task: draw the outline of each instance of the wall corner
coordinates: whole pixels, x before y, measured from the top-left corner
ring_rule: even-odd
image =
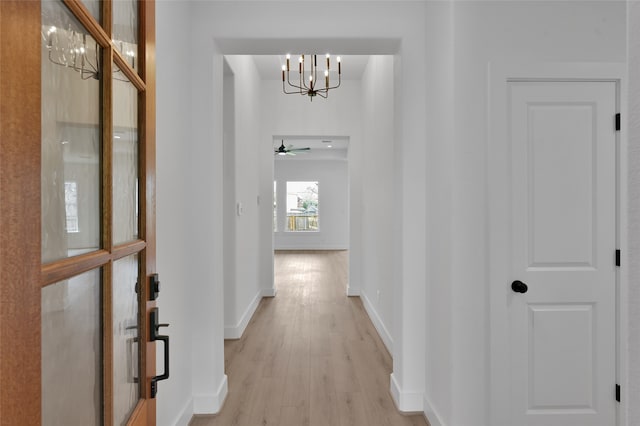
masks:
[[[409,392],[403,389],[396,379],[393,372],[390,377],[390,392],[395,405],[398,410],[403,413],[420,413],[424,412],[423,402],[424,396],[423,392]]]
[[[193,414],[215,414],[219,413],[223,406],[228,393],[228,382],[227,375],[224,374],[215,394],[198,395],[194,395],[193,404]]]

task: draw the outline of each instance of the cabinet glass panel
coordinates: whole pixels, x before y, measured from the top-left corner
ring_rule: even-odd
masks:
[[[88,426],[101,424],[102,388],[102,353],[101,312],[100,306],[101,294],[101,277],[100,270],[96,269],[66,280],[44,287],[41,292],[42,370],[42,425],[84,425]]]
[[[60,1],[42,1],[41,37],[42,43],[41,111],[42,141],[41,189],[42,217],[42,259],[45,263],[95,250],[100,247],[100,161],[101,107],[99,63],[100,49],[96,42]]]
[[[136,405],[140,395],[139,386],[139,312],[139,299],[136,291],[139,273],[138,255],[132,255],[114,262],[113,269],[113,347],[114,425],[125,425],[129,417]]]
[[[114,232],[113,239],[115,245],[138,239],[138,217],[139,213],[138,190],[138,91],[114,63],[113,90],[113,119],[114,123],[113,134],[113,186]]]
[[[138,70],[138,0],[115,0],[113,3],[113,40],[116,47],[125,58],[129,64],[133,69]]]

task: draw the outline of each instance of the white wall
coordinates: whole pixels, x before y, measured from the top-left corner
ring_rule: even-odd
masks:
[[[394,114],[397,124],[395,138],[399,148],[394,151],[394,193],[400,219],[394,222],[394,304],[393,311],[394,359],[392,392],[401,409],[413,411],[421,409],[424,384],[424,333],[425,264],[424,259],[426,225],[423,221],[406,226],[414,211],[425,211],[424,180],[426,94],[414,84],[422,78],[425,56],[415,52],[425,52],[424,4],[419,2],[370,2],[364,9],[361,2],[335,2],[330,9],[322,2],[309,1],[296,4],[293,9],[285,2],[192,2],[191,26],[192,30],[191,51],[199,53],[192,56],[192,96],[193,149],[191,178],[196,182],[211,182],[206,196],[199,200],[197,213],[192,217],[189,226],[194,229],[194,247],[203,249],[202,257],[194,258],[194,273],[202,273],[204,282],[200,286],[205,293],[200,296],[207,301],[211,318],[199,317],[197,328],[215,334],[220,326],[216,316],[221,307],[216,297],[222,286],[221,276],[211,276],[222,256],[217,243],[222,237],[216,210],[222,206],[222,193],[218,171],[222,136],[220,127],[222,105],[216,94],[222,91],[222,54],[280,54],[284,51],[311,50],[368,54],[394,54],[403,59],[394,62],[394,77],[399,95],[394,96]],[[202,342],[198,348],[195,369],[207,357],[213,364],[211,382],[215,382],[222,370],[222,344],[215,339],[212,347]],[[325,122],[321,112],[313,121],[293,124],[301,131],[264,128],[271,121],[263,120],[264,134],[303,134]],[[308,26],[304,18],[311,15],[329,25],[332,37],[327,39],[327,26]],[[360,130],[359,126],[353,131],[335,131],[340,135],[349,135],[353,144]],[[205,377],[194,377],[195,386],[205,385]],[[274,103],[268,103],[264,111],[274,111]],[[349,92],[346,84],[336,95]],[[357,110],[347,110],[349,114],[360,114]],[[325,134],[322,128],[312,134]],[[351,235],[350,242],[359,241]]]
[[[360,222],[361,209],[360,198],[360,161],[357,154],[361,148],[361,116],[360,85],[358,81],[343,80],[340,89],[333,91],[327,99],[318,99],[312,102],[305,97],[282,94],[281,80],[265,80],[262,101],[262,135],[260,139],[261,147],[269,152],[262,157],[261,175],[260,180],[262,184],[260,198],[266,200],[272,200],[273,188],[269,183],[274,175],[273,147],[273,135],[308,136],[349,136],[348,166],[349,170],[349,186],[350,190],[348,212],[350,225],[347,240],[349,250],[349,294],[359,294],[360,276],[360,237],[361,227],[352,225]],[[265,222],[261,229],[261,235],[264,240],[274,238],[271,229]],[[272,257],[266,258],[268,252],[262,251],[263,263],[270,262],[272,269]],[[270,209],[268,213],[269,220],[272,214]]]
[[[157,266],[162,288],[157,303],[159,307],[161,321],[171,325],[168,331],[171,337],[171,378],[159,384],[157,400],[157,426],[186,425],[193,411],[192,365],[191,361],[192,349],[191,345],[193,320],[193,293],[196,287],[191,272],[192,265],[188,248],[189,212],[193,205],[192,197],[197,195],[186,176],[189,169],[188,148],[191,137],[191,126],[189,114],[190,94],[189,80],[186,76],[183,64],[189,62],[189,52],[182,47],[189,44],[189,35],[187,31],[174,31],[175,28],[187,28],[189,24],[189,11],[182,3],[161,1],[156,3],[157,46],[156,57],[157,81],[156,125],[157,155],[156,163]],[[158,370],[163,369],[162,349],[158,344]]]
[[[362,127],[363,143],[360,152],[361,175],[363,183],[361,187],[361,214],[358,222],[352,226],[359,226],[362,232],[361,277],[362,275],[360,294],[365,307],[389,351],[393,353],[393,256],[394,222],[399,213],[394,201],[394,186],[393,151],[396,145],[394,140],[393,67],[393,55],[372,55],[369,60],[362,79]],[[414,211],[414,221],[424,221],[424,211]]]
[[[392,392],[400,407],[440,414],[431,423],[453,426],[488,426],[488,353],[486,255],[486,166],[487,62],[498,60],[561,61],[624,61],[625,31],[623,2],[453,2],[371,2],[364,9],[361,2],[339,2],[328,11],[321,2],[303,2],[293,9],[285,2],[258,2],[190,2],[191,16],[185,18],[186,3],[158,2],[158,184],[158,208],[159,270],[165,280],[182,280],[191,291],[160,299],[163,318],[176,327],[192,326],[191,351],[175,349],[172,367],[192,376],[183,382],[175,377],[159,391],[178,396],[158,410],[173,420],[187,399],[189,381],[197,413],[216,412],[226,391],[223,367],[222,180],[222,55],[232,53],[281,53],[303,45],[333,52],[339,44],[346,53],[394,53],[394,115],[393,192],[398,218],[394,223],[392,268],[393,304],[392,328],[394,365]],[[347,114],[351,123],[362,123],[358,82],[335,91],[337,96],[308,115],[309,103],[292,103],[302,99],[263,94],[259,151],[269,153],[273,134],[334,134],[351,136],[350,167],[363,171],[364,128],[346,123],[333,130],[327,123]],[[366,201],[363,175],[351,173],[351,224]],[[260,174],[259,195],[268,201],[272,193],[272,153],[255,165]],[[632,339],[629,396],[638,398],[640,343]],[[638,217],[637,171],[629,164],[630,217]],[[359,293],[367,260],[362,259],[362,266],[351,260],[350,280]],[[326,27],[309,27],[301,18],[311,13],[330,24],[333,39],[326,39]],[[269,211],[268,229],[261,221],[259,247],[268,247],[271,238],[270,205],[260,204]],[[161,237],[190,249],[175,259],[174,247],[161,254]],[[634,332],[640,296],[630,293],[630,330]],[[199,197],[189,197],[189,210],[180,210],[175,200],[185,199],[185,188],[197,188]],[[351,226],[350,249],[365,240],[363,228]],[[272,262],[261,254],[259,262],[261,283]],[[640,265],[630,262],[630,283],[639,278]],[[181,156],[175,140],[189,140],[189,152]],[[640,149],[630,144],[630,161],[640,162]],[[638,242],[632,238],[629,259],[638,259]],[[424,212],[424,222],[408,227],[417,211]],[[188,79],[178,79],[186,71],[174,58],[190,64]],[[238,197],[248,201],[254,188],[246,186]],[[640,421],[636,407],[630,409],[630,420]],[[370,42],[374,39],[395,40],[395,49],[387,42]],[[190,94],[179,88],[190,79]],[[162,105],[162,93],[175,104]],[[175,223],[185,223],[181,232],[175,231]],[[292,121],[300,113],[309,118]],[[191,28],[190,38],[181,37]]]
[[[286,158],[275,160],[274,169],[274,177],[277,184],[277,213],[278,225],[277,230],[274,234],[274,246],[277,250],[300,249],[348,249],[349,244],[348,201],[348,164],[346,160],[302,160]],[[318,181],[318,204],[319,230],[315,232],[290,232],[284,231],[286,224],[286,181]]]
[[[532,62],[555,61],[625,61],[625,5],[620,2],[471,2],[454,2],[454,84],[454,112],[453,175],[451,220],[452,250],[451,254],[452,366],[452,382],[453,390],[450,415],[444,414],[444,424],[460,426],[477,426],[481,418],[488,424],[488,360],[487,297],[488,291],[486,246],[488,233],[486,212],[487,188],[486,176],[487,90],[487,64],[491,61],[527,61]],[[448,361],[442,367],[449,367]]]
[[[427,170],[426,191],[427,206],[425,218],[427,222],[427,246],[426,257],[428,286],[425,299],[426,321],[424,329],[426,346],[425,353],[425,381],[424,410],[432,425],[449,424],[452,416],[453,393],[452,310],[452,211],[454,116],[454,5],[450,2],[428,2],[426,16],[429,23],[427,37],[427,72],[425,76],[425,83],[429,94],[427,114],[429,125],[429,136],[426,141],[428,153],[425,160],[425,166]]]
[[[194,404],[193,409],[195,413],[216,413],[221,407],[227,392],[227,381],[224,373],[223,262],[223,222],[222,218],[223,204],[223,97],[223,57],[209,35],[210,18],[199,13],[197,6],[202,3],[184,2],[182,7],[190,7],[190,20],[181,30],[190,31],[190,42],[179,46],[190,53],[189,60],[190,106],[182,110],[190,112],[191,136],[188,155],[188,167],[183,170],[186,176],[186,188],[198,188],[198,197],[191,198],[186,232],[190,245],[189,256],[191,288],[189,315],[192,319],[192,351],[191,364]],[[178,30],[175,25],[166,28],[171,35]],[[184,62],[177,75],[185,71]]]
[[[225,336],[226,338],[228,325],[237,323],[236,300],[236,214],[235,206],[236,200],[236,182],[235,175],[236,171],[235,152],[235,77],[226,59],[224,65],[223,98],[223,204],[223,263],[230,266],[223,269],[224,285],[224,312]]]
[[[629,357],[628,376],[622,380],[622,400],[627,402],[627,425],[633,425],[640,424],[640,405],[636,403],[640,398],[640,287],[638,283],[640,279],[640,2],[629,0],[627,21],[628,25],[628,73],[629,77],[628,96],[629,108],[627,121],[623,117],[622,125],[628,129],[628,204],[627,216],[629,224],[628,233],[628,255],[623,254],[623,265],[628,264],[628,282],[629,286],[628,303],[628,335],[622,337],[629,338]]]
[[[223,211],[225,226],[224,231],[236,234],[227,238],[232,246],[223,248],[225,252],[235,250],[232,263],[225,261],[225,268],[233,268],[234,273],[229,274],[229,278],[234,281],[225,282],[225,338],[240,338],[257,306],[262,293],[259,284],[259,207],[258,203],[259,185],[259,172],[260,108],[260,80],[252,58],[246,55],[232,55],[225,58],[233,75],[224,78],[233,79],[231,88],[225,91],[232,99],[224,100],[224,110],[230,109],[227,115],[232,116],[227,124],[231,126],[228,143],[224,144],[223,153],[225,160],[224,169],[231,168],[229,172],[230,185],[224,187],[224,191],[232,191],[231,185],[235,185],[235,196],[226,193]]]

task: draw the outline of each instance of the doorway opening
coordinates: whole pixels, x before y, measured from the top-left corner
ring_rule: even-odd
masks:
[[[224,219],[224,295],[225,339],[239,339],[263,297],[276,296],[274,261],[274,250],[347,250],[347,278],[342,295],[359,297],[389,353],[393,353],[392,342],[394,300],[394,216],[396,173],[394,86],[394,55],[349,55],[342,58],[342,85],[326,99],[317,99],[310,103],[308,98],[284,95],[282,91],[279,57],[274,55],[223,55],[224,77],[223,122],[230,130],[224,129]],[[292,182],[306,182],[303,189],[294,191]],[[293,155],[277,155],[281,147],[292,151]],[[346,69],[359,73],[348,79]]]

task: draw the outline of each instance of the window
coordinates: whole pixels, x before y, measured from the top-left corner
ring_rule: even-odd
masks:
[[[273,232],[277,231],[277,183],[274,179],[273,192]]]
[[[286,205],[287,223],[286,230],[291,232],[306,231],[318,231],[318,182],[299,182],[293,181],[287,183],[287,196]]]
[[[72,181],[70,182],[65,182],[65,202],[66,224],[66,229],[67,233],[79,233],[78,212],[78,205],[77,182]]]

